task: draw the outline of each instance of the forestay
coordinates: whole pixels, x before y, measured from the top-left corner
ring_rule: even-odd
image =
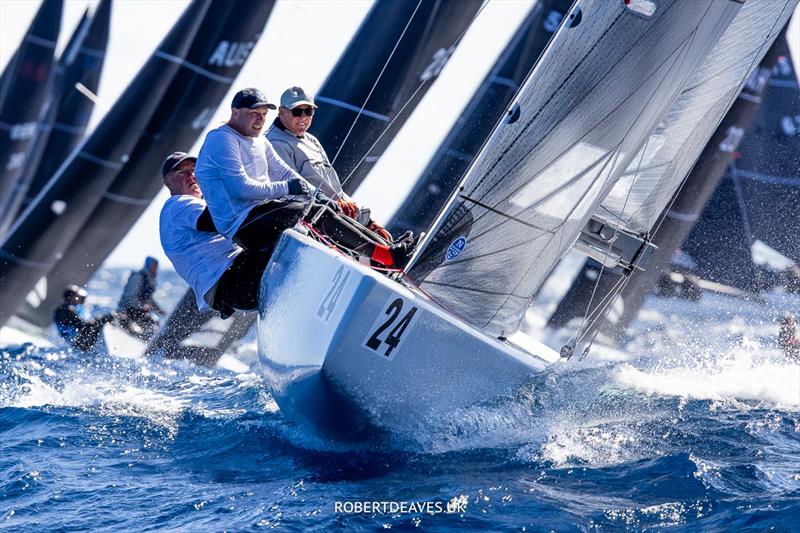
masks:
[[[650,231],[699,156],[708,140],[741,90],[742,85],[748,78],[788,20],[798,0],[749,2],[744,5],[717,44],[694,75],[620,179],[602,203],[597,215],[614,226],[618,226],[640,234]],[[764,83],[766,77],[756,72],[747,83]]]
[[[536,290],[562,254],[571,246],[584,224],[627,167],[679,93],[733,19],[742,4],[729,0],[609,2],[605,0],[578,1],[520,92],[506,121],[497,127],[427,239],[409,272],[435,300],[473,325],[498,336],[515,332]],[[631,8],[656,8],[650,15]]]

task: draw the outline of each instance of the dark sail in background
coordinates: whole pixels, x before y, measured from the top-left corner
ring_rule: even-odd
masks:
[[[40,112],[35,137],[28,149],[22,172],[4,202],[0,203],[0,239],[4,235],[12,223],[18,211],[26,190],[42,158],[46,144],[58,111],[58,103],[63,86],[65,71],[69,64],[67,57],[73,57],[85,36],[91,21],[90,10],[87,8],[55,65],[53,69],[50,91],[47,101]]]
[[[21,311],[23,316],[42,325],[49,323],[52,310],[60,303],[60,288],[68,284],[84,285],[124,237],[163,186],[160,168],[165,156],[176,150],[189,150],[214,114],[259,39],[274,5],[273,0],[253,4],[248,0],[214,0],[183,62],[129,158],[68,248],[47,276],[48,286],[53,288],[35,311],[27,305]],[[248,17],[240,16],[246,10]]]
[[[60,30],[64,0],[44,0],[21,44],[4,71],[0,88],[0,206],[4,205],[23,172],[25,159],[36,135],[38,119],[49,94],[54,63],[54,52]]]
[[[567,325],[573,318],[581,318],[586,314],[590,301],[589,323],[601,316],[610,296],[619,291],[618,299],[608,317],[598,319],[594,325],[613,337],[620,338],[664,273],[669,272],[671,260],[675,251],[691,231],[709,199],[714,192],[737,149],[741,134],[750,124],[759,108],[772,69],[785,43],[784,35],[780,35],[749,78],[742,91],[710,139],[700,157],[665,214],[653,240],[657,247],[650,257],[643,272],[636,272],[626,281],[623,290],[616,290],[623,281],[623,276],[619,269],[604,269],[594,260],[588,260],[550,318],[548,326],[556,328]],[[747,246],[748,261],[740,265],[728,264],[727,268],[740,268],[754,276]],[[730,236],[742,239],[743,233],[732,225]],[[727,206],[727,213],[736,213],[735,202]],[[597,286],[593,301],[591,295]]]
[[[329,155],[342,182],[352,173],[343,188],[348,194],[356,190],[445,65],[459,36],[465,31],[480,7],[481,0],[377,0],[316,97],[319,107],[312,129]],[[396,121],[371,150],[372,145],[384,131],[394,117]],[[363,104],[364,110],[355,125],[350,131]],[[401,109],[408,100],[408,105],[400,115]],[[414,94],[423,82],[422,88]]]
[[[54,82],[46,125],[40,133],[26,163],[25,172],[14,195],[10,200],[0,223],[0,234],[12,224],[17,213],[30,203],[84,136],[95,103],[76,88],[78,82],[94,94],[97,93],[108,41],[112,6],[112,0],[102,0],[91,18],[84,19],[79,25],[56,65]]]
[[[14,313],[40,278],[46,275],[65,250],[100,200],[101,196],[127,161],[169,84],[178,70],[210,4],[210,0],[194,0],[90,137],[77,148],[31,204],[19,217],[0,246],[0,325],[4,324]]]
[[[516,91],[527,76],[552,35],[571,6],[572,0],[544,0],[535,4],[449,133],[428,164],[402,206],[388,226],[392,233],[398,234],[410,229],[417,234],[428,229],[448,199],[454,187],[458,184],[482,145],[506,110]]]
[[[734,286],[750,291],[758,290],[758,276],[753,275],[751,249],[752,241],[758,239],[795,262],[800,262],[800,238],[798,234],[798,207],[800,203],[800,90],[786,41],[781,39],[779,54],[765,98],[767,104],[761,107],[754,121],[754,126],[746,132],[738,149],[740,155],[729,167],[726,176],[701,217],[696,227],[682,247],[698,264],[698,276]]]

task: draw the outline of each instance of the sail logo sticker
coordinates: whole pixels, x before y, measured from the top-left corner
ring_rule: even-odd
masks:
[[[340,265],[333,276],[329,290],[318,308],[316,314],[322,321],[327,323],[331,317],[335,309],[350,275],[350,271],[345,272],[345,265]]]
[[[367,336],[361,345],[380,355],[391,360],[399,349],[403,339],[408,337],[408,333],[413,329],[414,321],[418,308],[408,303],[401,297],[391,295],[382,308],[383,312],[378,315],[369,330]]]
[[[458,257],[464,250],[467,242],[465,236],[458,236],[449,246],[446,252],[445,261],[451,261]]]

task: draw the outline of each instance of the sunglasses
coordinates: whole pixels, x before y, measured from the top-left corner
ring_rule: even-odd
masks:
[[[300,117],[304,115],[311,117],[314,113],[314,108],[309,107],[307,108],[297,108],[291,109],[291,113],[293,117]]]

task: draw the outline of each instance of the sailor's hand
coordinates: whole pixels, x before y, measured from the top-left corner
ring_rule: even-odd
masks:
[[[338,199],[336,203],[344,214],[349,217],[355,219],[357,218],[359,211],[358,206],[354,202],[342,199]]]
[[[375,222],[371,220],[367,228],[376,233],[389,243],[393,242],[392,235],[384,228]]]
[[[291,195],[309,195],[309,185],[304,179],[300,178],[292,178],[287,180],[288,192]]]

